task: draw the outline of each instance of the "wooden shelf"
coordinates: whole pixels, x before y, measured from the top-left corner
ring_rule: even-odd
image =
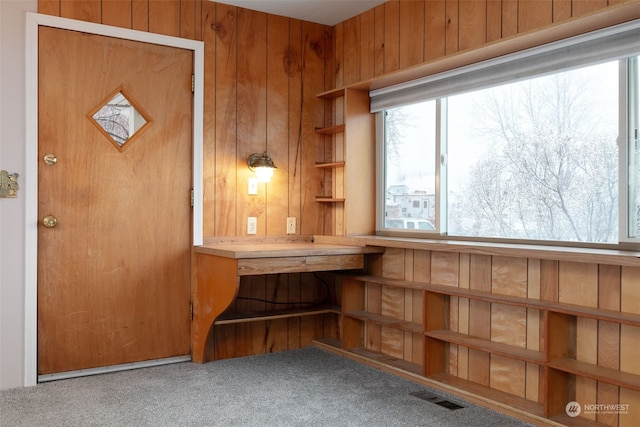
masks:
[[[313,307],[291,309],[286,309],[267,311],[248,313],[234,313],[221,315],[214,323],[214,325],[224,325],[242,323],[264,321],[290,318],[297,317],[309,316],[327,314],[340,314],[340,310],[339,307],[321,307],[315,306]]]
[[[340,124],[336,125],[327,127],[321,127],[315,128],[315,132],[321,134],[331,135],[339,133],[344,132],[345,128],[345,124]]]
[[[544,416],[544,409],[543,405],[523,398],[470,381],[453,376],[449,374],[438,374],[426,377],[427,378],[452,387],[456,389],[464,390],[474,394],[500,403],[529,413],[538,416]]]
[[[328,338],[314,340],[314,344],[329,350],[337,350],[341,353],[346,353],[355,359],[370,364],[388,366],[401,371],[407,372],[413,375],[423,376],[423,369],[421,365],[404,360],[378,352],[359,347],[343,348],[339,340]]]
[[[345,202],[345,198],[335,198],[328,196],[316,196],[315,200],[316,202],[327,203],[340,203]]]
[[[463,288],[402,280],[365,275],[347,275],[355,280],[389,286],[422,290],[445,295],[459,297],[488,302],[549,311],[569,315],[594,319],[636,326],[640,326],[640,314],[626,313],[609,310],[555,302],[491,293]]]
[[[329,100],[338,98],[344,96],[345,90],[347,90],[343,87],[339,88],[337,88],[326,91],[321,93],[316,96],[319,98],[325,99]]]
[[[543,364],[545,360],[544,354],[541,352],[496,342],[448,330],[432,330],[424,332],[427,337],[483,351],[494,354],[538,364]]]
[[[344,161],[338,161],[336,162],[316,162],[315,165],[316,168],[335,168],[342,167],[346,166]]]
[[[409,332],[422,334],[424,330],[423,326],[421,324],[398,319],[387,316],[371,313],[364,311],[347,311],[343,313],[346,316],[382,326],[400,330]]]
[[[614,369],[603,367],[580,361],[572,359],[561,359],[548,362],[550,368],[600,381],[637,391],[640,391],[640,375],[633,374],[624,372]]]

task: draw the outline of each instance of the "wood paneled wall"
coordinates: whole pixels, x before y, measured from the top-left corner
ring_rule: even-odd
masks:
[[[204,236],[223,236],[246,235],[246,218],[252,216],[258,219],[258,235],[286,235],[286,216],[297,217],[298,234],[334,234],[339,227],[330,206],[315,202],[315,195],[331,193],[331,184],[314,165],[331,157],[331,148],[313,130],[334,120],[330,104],[315,97],[322,91],[375,78],[461,51],[471,49],[616,5],[620,0],[392,0],[337,25],[333,28],[203,0],[39,0],[39,11],[46,14],[205,41],[204,160]],[[248,178],[252,175],[245,165],[248,154],[268,150],[278,168],[272,182],[260,185],[256,197],[247,195]]]
[[[326,155],[321,136],[313,131],[325,123],[325,102],[316,98],[317,94],[334,85],[325,69],[333,59],[331,27],[201,0],[39,0],[39,11],[46,14],[205,41],[204,154],[204,236],[234,236],[246,234],[247,217],[258,217],[258,235],[286,235],[286,217],[297,217],[298,234],[308,235],[330,233],[332,229],[332,217],[323,215],[325,207],[315,202],[315,195],[325,193],[323,175],[315,166],[315,162],[323,161]],[[263,153],[266,149],[278,168],[270,184],[259,184],[258,195],[248,195],[248,180],[253,174],[247,169],[246,158],[254,152]]]
[[[535,31],[547,26],[603,10],[608,7],[635,0],[468,0],[389,0],[383,4],[334,26],[335,50],[335,79],[337,86],[346,86],[365,81],[463,51],[470,50],[520,34]]]

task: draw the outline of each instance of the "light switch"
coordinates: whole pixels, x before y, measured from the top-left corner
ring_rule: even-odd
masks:
[[[251,195],[257,195],[258,189],[258,182],[257,178],[249,178],[248,183],[248,194]]]

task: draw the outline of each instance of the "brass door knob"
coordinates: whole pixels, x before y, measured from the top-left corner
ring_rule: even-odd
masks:
[[[57,219],[53,216],[49,215],[45,217],[44,217],[42,221],[42,224],[47,228],[52,228],[56,226],[57,224]]]
[[[44,156],[43,159],[46,165],[52,166],[56,164],[57,160],[56,156],[53,154],[48,154]]]

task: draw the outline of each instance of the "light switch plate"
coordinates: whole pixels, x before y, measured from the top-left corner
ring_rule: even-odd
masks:
[[[249,178],[248,183],[248,194],[251,195],[257,195],[258,189],[258,182],[257,178]]]
[[[257,218],[255,217],[248,217],[247,220],[247,234],[252,235],[258,234],[257,233]]]

